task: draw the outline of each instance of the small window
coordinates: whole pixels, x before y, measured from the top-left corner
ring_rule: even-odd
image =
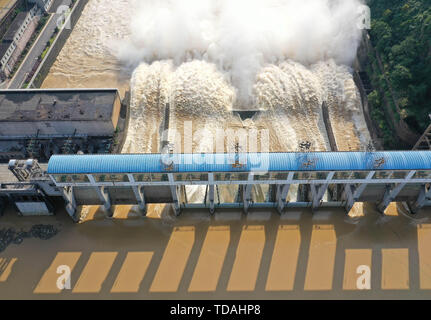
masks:
[[[97,175],[94,175],[95,181],[98,182],[127,182],[129,181],[127,175],[121,174],[101,174]]]
[[[247,181],[248,179],[248,173],[232,173],[230,176],[231,181]]]
[[[174,180],[177,181],[184,181],[182,182],[189,181],[208,181],[208,174],[206,173],[192,173],[194,174],[188,173],[190,174],[184,173],[176,173],[178,174],[174,174]]]
[[[148,174],[135,174],[133,175],[136,182],[164,182],[169,181],[169,179],[168,174],[152,174],[146,173]]]
[[[88,183],[90,182],[87,176],[88,175],[72,175],[72,178],[75,183]]]
[[[176,173],[178,174],[174,174],[174,181],[186,181],[186,174],[180,173]]]
[[[217,181],[247,181],[248,179],[248,173],[239,173],[233,172],[235,173],[214,173],[214,180]]]
[[[336,172],[334,175],[333,180],[353,180],[364,179],[367,177],[368,173],[369,172],[361,171],[353,171],[349,172]]]
[[[318,172],[296,172],[293,179],[296,180],[314,180],[318,179]]]
[[[378,171],[374,174],[373,179],[390,179],[392,175],[392,172],[390,171]]]
[[[203,173],[195,175],[196,176],[197,176],[195,180],[196,181],[208,181],[208,174],[207,173]]]
[[[215,173],[214,176],[214,180],[217,181],[230,181],[231,174],[227,173]]]
[[[271,173],[259,174],[255,174],[254,177],[255,180],[260,181],[271,180],[269,181],[280,180],[287,180],[288,176],[288,172],[269,172]]]
[[[254,180],[259,181],[263,181],[270,180],[270,173],[263,174],[259,174],[257,173],[255,174],[254,175]]]
[[[133,176],[136,182],[151,182],[151,175],[149,174],[134,174]]]
[[[353,177],[353,172],[336,172],[334,175],[333,179],[336,180],[351,180]]]
[[[354,172],[353,175],[353,179],[366,179],[369,173],[370,172],[362,171],[357,171],[359,172]]]
[[[287,180],[288,176],[288,172],[275,172],[271,173],[271,180]]]
[[[54,178],[57,183],[72,183],[73,181],[72,182],[72,177],[68,175],[58,175],[54,176]]]
[[[404,171],[394,171],[391,177],[393,179],[402,179],[406,178],[408,172]]]
[[[154,182],[165,182],[169,181],[168,174],[151,174],[151,181]]]
[[[98,174],[100,175],[93,175],[94,178],[96,182],[102,182],[102,183],[107,181],[107,175],[103,174]]]
[[[326,180],[328,176],[329,173],[327,172],[317,172],[316,175],[317,180]]]
[[[417,171],[413,177],[413,179],[429,179],[431,176],[431,171]]]

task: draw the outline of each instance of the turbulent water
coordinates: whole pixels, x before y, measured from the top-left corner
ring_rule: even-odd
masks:
[[[170,105],[170,116],[169,127],[180,133],[184,130],[184,121],[192,121],[192,133],[204,128],[214,134],[220,129],[267,129],[269,133],[269,150],[274,151],[298,150],[299,141],[311,141],[315,150],[330,150],[322,115],[321,104],[326,101],[337,145],[340,150],[359,150],[370,140],[362,112],[361,100],[348,65],[337,59],[338,54],[333,55],[307,49],[310,41],[315,39],[318,46],[326,44],[313,33],[301,46],[303,50],[288,52],[285,59],[269,60],[261,64],[251,82],[251,108],[263,110],[250,119],[243,120],[231,110],[237,108],[238,88],[230,73],[209,59],[186,59],[180,62],[164,57],[133,65],[124,64],[115,53],[113,42],[128,42],[133,35],[128,26],[135,9],[130,5],[132,0],[90,0],[84,12],[44,83],[44,87],[118,87],[124,89],[130,85],[132,95],[129,131],[123,152],[155,152],[160,151],[166,104]],[[300,216],[299,229],[309,235],[313,231],[312,241],[301,238],[301,248],[317,247],[328,248],[327,229],[320,230],[319,224],[335,225],[336,239],[346,249],[361,247],[374,252],[382,250],[387,244],[399,241],[398,233],[406,234],[406,228],[416,224],[402,216],[395,218],[382,217],[373,210],[365,214],[359,203],[350,216],[363,217],[352,220],[347,219],[337,210],[324,210],[312,215],[310,211],[292,210],[281,218],[277,216],[265,225],[265,230],[275,230],[290,219]],[[72,231],[64,233],[73,236],[72,242],[83,248],[99,250],[101,235],[109,243],[119,244],[117,251],[148,240],[163,252],[172,228],[172,219],[161,204],[149,209],[149,217],[164,219],[161,224],[138,220],[125,222],[123,227],[113,222],[98,221],[94,224],[86,223],[76,234]],[[207,135],[192,140],[192,150],[196,152],[208,150],[212,143]],[[304,32],[308,34],[311,29],[318,29],[321,35],[329,34],[320,21],[311,16],[310,21],[304,21]],[[233,201],[237,190],[233,186],[219,189],[220,201]],[[189,201],[203,201],[205,188],[188,188]],[[130,217],[138,214],[138,209],[119,206],[115,215]],[[183,216],[178,224],[208,228],[206,224],[197,224],[194,215],[192,221]],[[82,209],[88,213],[87,220],[95,219],[96,212],[103,217],[103,212],[96,207]],[[231,224],[231,236],[238,238],[245,222],[237,225]],[[404,241],[400,247],[417,251],[417,241]],[[254,192],[255,200],[264,199],[266,190],[257,188]],[[24,257],[31,257],[35,249],[31,247],[22,247]],[[345,265],[338,258],[332,261],[338,270]],[[224,215],[222,211],[213,221],[218,227]],[[135,230],[136,235],[150,235],[150,238],[132,239]],[[346,292],[339,288],[331,294],[337,297]],[[336,53],[342,52],[343,46],[335,43]],[[381,298],[381,290],[377,290],[372,297]],[[290,200],[295,196],[296,191],[292,185]],[[407,240],[416,239],[413,229]],[[218,296],[224,298],[226,291],[223,287]],[[424,295],[419,291],[413,290],[408,294]],[[175,142],[175,134],[169,134],[168,139]],[[231,219],[236,213],[229,212],[226,219]],[[157,44],[160,38],[153,36],[152,41]],[[188,130],[185,138],[191,140],[191,134]],[[190,18],[190,12],[179,11]],[[313,2],[309,0],[300,0],[304,4]],[[418,248],[428,252],[425,245]],[[24,291],[18,286],[20,297]],[[325,236],[316,235],[323,230]],[[199,219],[205,219],[205,214],[201,214]],[[65,248],[55,248],[55,253]],[[187,24],[189,19],[179,20]],[[198,231],[197,236],[207,234]],[[225,148],[233,147],[226,142]],[[200,250],[191,250],[199,255]],[[33,278],[24,283],[33,283]],[[392,214],[398,214],[392,207]],[[420,223],[427,223],[421,217]],[[257,241],[249,238],[246,242]],[[36,273],[43,274],[42,268]],[[300,11],[295,19],[301,17]],[[299,297],[295,291],[293,297]],[[410,261],[413,266],[417,261]]]
[[[214,65],[201,61],[194,61],[182,64],[176,69],[170,61],[163,61],[148,65],[144,63],[135,70],[132,82],[132,111],[131,130],[126,148],[128,152],[158,151],[159,144],[155,145],[153,141],[159,141],[165,108],[168,103],[171,111],[169,128],[185,139],[192,139],[183,135],[185,121],[192,121],[194,132],[204,129],[212,132],[211,139],[216,136],[217,129],[268,129],[270,138],[270,151],[297,151],[300,142],[310,141],[314,150],[323,151],[330,149],[322,113],[322,103],[327,102],[338,150],[360,150],[370,140],[361,109],[361,100],[349,68],[337,65],[332,61],[321,62],[307,67],[294,61],[287,61],[278,65],[268,64],[259,73],[253,88],[253,93],[256,104],[251,109],[256,108],[261,111],[251,119],[243,121],[231,111],[234,107],[235,89]],[[215,151],[214,141],[208,141],[199,136],[193,143],[193,152]],[[169,139],[172,143],[176,140],[171,133]]]
[[[293,61],[287,61],[277,65],[270,64],[264,67],[257,76],[253,92],[257,108],[262,111],[250,119],[242,120],[232,112],[235,99],[235,89],[214,65],[203,61],[193,61],[182,64],[176,69],[170,61],[160,61],[150,65],[143,63],[135,71],[132,79],[132,116],[124,152],[160,152],[160,139],[164,124],[164,110],[168,103],[170,107],[170,134],[166,137],[172,144],[179,138],[179,151],[208,152],[216,151],[215,142],[218,133],[231,129],[235,130],[246,129],[269,130],[269,151],[276,152],[298,150],[300,142],[308,141],[312,143],[312,148],[317,151],[331,150],[323,119],[322,106],[324,100],[328,105],[329,115],[339,151],[361,150],[370,140],[362,112],[359,93],[355,85],[349,68],[336,65],[334,61],[321,62],[307,67]],[[202,201],[205,191],[202,187],[191,187],[188,191],[190,201]],[[205,133],[193,138],[184,131],[185,122],[191,122],[194,134],[201,130]],[[233,201],[234,189],[223,192],[224,198]],[[224,151],[232,151],[232,145],[224,138]],[[192,150],[184,150],[184,140],[191,140]]]
[[[79,20],[49,73],[48,78],[43,82],[43,87],[54,87],[58,88],[67,87],[119,87],[123,92],[130,79],[130,72],[118,63],[118,60],[110,48],[114,40],[127,38],[130,33],[128,17],[132,14],[133,8],[130,4],[130,0],[121,0],[109,1],[109,6],[105,0],[90,0],[84,9]]]
[[[152,20],[140,31],[132,28],[142,24],[142,19],[137,21],[140,1],[126,0],[111,1],[108,7],[103,0],[90,0],[79,21],[45,81],[44,87],[119,87],[123,92],[130,80],[131,96],[131,114],[128,134],[123,151],[128,153],[149,152],[161,152],[162,140],[168,140],[181,152],[233,151],[234,143],[228,139],[229,129],[259,130],[265,134],[258,136],[257,151],[297,151],[301,142],[311,142],[313,151],[331,150],[323,119],[322,103],[326,101],[338,149],[347,151],[363,149],[370,139],[362,111],[360,96],[352,77],[352,71],[345,63],[354,51],[356,34],[350,37],[337,34],[333,26],[324,25],[325,32],[315,32],[302,38],[287,34],[288,42],[280,45],[296,44],[295,50],[285,50],[279,46],[276,37],[284,36],[269,28],[274,24],[270,21],[258,21],[269,33],[270,42],[266,43],[261,38],[255,39],[255,33],[250,32],[245,35],[253,43],[254,57],[261,55],[252,65],[248,70],[241,55],[247,55],[241,45],[243,39],[235,38],[235,28],[231,35],[226,37],[214,36],[208,25],[216,15],[222,29],[229,26],[223,19],[237,9],[222,1],[227,10],[222,5],[204,22],[197,13],[208,9],[210,2],[198,5],[195,1],[189,0],[187,4],[197,6],[192,13],[183,13],[191,19],[185,25],[176,20],[177,26],[192,37],[183,44],[178,40],[173,39],[167,44],[156,40],[158,29],[151,29],[155,26]],[[340,14],[348,12],[348,4],[333,14],[324,11],[326,22],[334,21],[346,28],[344,20],[339,18]],[[153,18],[157,23],[159,15],[167,17],[178,12],[168,10],[175,7],[172,1],[165,1],[167,6]],[[241,119],[233,110],[261,110],[250,119]],[[200,29],[202,24],[206,25],[204,41],[191,31],[196,21]],[[232,48],[232,40],[235,45],[233,52],[226,52],[224,63],[214,58],[215,53]],[[313,55],[302,49],[308,46],[307,41],[316,41],[316,50]],[[285,9],[297,0],[279,0],[280,8]],[[251,22],[244,18],[234,27],[240,31]],[[334,42],[328,45],[314,38],[332,36]],[[276,59],[266,58],[269,48],[280,53]],[[304,27],[305,21],[296,22],[291,14],[292,27]],[[169,123],[164,123],[165,109],[169,106]],[[216,149],[216,137],[223,142],[222,149]],[[217,49],[205,41],[210,38],[216,42]],[[307,5],[321,6],[321,2],[309,1]],[[264,9],[278,17],[272,6]],[[351,46],[347,54],[343,53],[343,45]],[[147,35],[149,48],[145,47],[143,35]],[[165,126],[170,128],[169,134],[162,136]],[[180,55],[168,59],[172,50]],[[134,58],[128,63],[124,58],[131,54]],[[202,49],[205,54],[198,54],[194,47]],[[144,59],[137,67],[133,60]],[[259,2],[254,1],[252,5],[259,9]],[[169,24],[172,33],[177,34],[176,30]],[[132,40],[133,50],[127,52]],[[166,27],[164,18],[160,28]],[[319,15],[321,11],[315,10],[314,15]],[[149,30],[157,33],[149,36]],[[220,139],[220,133],[228,136]],[[187,51],[187,45],[194,50]],[[190,142],[185,148],[184,141]],[[349,0],[350,5],[357,0]],[[157,7],[156,2],[148,2]],[[163,29],[159,35],[165,36]],[[143,15],[150,19],[147,12]]]

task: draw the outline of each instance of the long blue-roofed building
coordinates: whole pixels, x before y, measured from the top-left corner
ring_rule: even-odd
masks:
[[[48,169],[48,173],[52,174],[67,173],[135,173],[146,172],[150,173],[175,172],[217,172],[282,171],[338,171],[401,170],[424,170],[431,169],[431,151],[401,151],[387,152],[323,152],[301,153],[258,153],[236,154],[132,154],[110,155],[57,155],[50,158]],[[234,166],[237,161],[240,166]],[[172,164],[172,169],[166,169]]]
[[[178,214],[183,208],[207,208],[212,212],[218,208],[242,208],[246,211],[250,208],[276,208],[281,212],[287,207],[310,207],[314,209],[324,206],[343,206],[348,212],[356,202],[373,202],[377,204],[380,211],[384,211],[392,201],[405,201],[414,213],[431,203],[431,151],[389,151],[387,152],[316,152],[294,153],[242,153],[220,154],[149,154],[95,155],[57,155],[52,157],[48,164],[47,173],[57,187],[63,189],[71,215],[75,214],[77,205],[92,204],[104,205],[108,212],[114,204],[138,204],[145,213],[147,203],[172,203]],[[200,185],[205,191],[205,196],[201,203],[188,203],[187,190],[188,185]],[[235,201],[229,203],[223,202],[219,195],[219,189],[227,185],[236,189]],[[258,185],[266,194],[265,201],[258,201],[254,189]]]

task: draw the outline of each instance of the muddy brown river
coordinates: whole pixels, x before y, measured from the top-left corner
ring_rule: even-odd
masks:
[[[289,210],[281,216],[269,210],[252,210],[247,216],[240,211],[223,211],[211,216],[205,211],[188,211],[178,218],[173,215],[169,206],[151,206],[148,217],[142,218],[134,207],[124,206],[115,208],[114,219],[106,219],[102,208],[93,206],[81,208],[84,219],[80,224],[74,224],[60,208],[55,217],[33,218],[20,218],[10,210],[0,220],[1,228],[30,229],[32,225],[43,223],[55,225],[61,231],[51,240],[27,239],[20,245],[13,244],[0,254],[0,299],[65,299],[99,298],[138,299],[309,299],[365,299],[390,298],[427,299],[431,285],[431,210],[425,210],[412,218],[401,205],[391,204],[385,215],[381,215],[370,205],[358,205],[348,216],[340,209],[323,209],[313,214],[310,210]],[[329,150],[319,110],[324,96],[328,103],[339,150],[359,150],[370,140],[361,109],[359,93],[348,70],[329,60],[306,67],[291,61],[276,65],[269,65],[260,73],[257,88],[262,109],[268,111],[245,122],[232,114],[231,85],[211,66],[204,63],[190,62],[177,69],[169,67],[169,61],[162,61],[157,64],[140,66],[137,72],[121,64],[110,51],[112,40],[129,37],[127,21],[132,9],[128,0],[105,1],[90,0],[73,32],[43,84],[44,88],[103,87],[118,87],[123,93],[131,85],[132,97],[130,131],[124,152],[159,152],[159,131],[150,129],[161,124],[165,100],[173,104],[174,124],[181,129],[185,120],[196,121],[195,130],[204,127],[214,131],[218,128],[268,128],[271,151],[295,151],[300,140],[311,139],[316,150]],[[71,289],[62,291],[57,288],[57,268],[63,264],[71,268]],[[344,98],[340,99],[336,86],[341,82],[345,84]],[[369,271],[370,283],[359,280],[365,267]],[[193,105],[204,100],[206,109],[197,112]],[[205,149],[205,142],[192,144],[195,151]],[[207,77],[203,80],[196,71],[205,70]],[[200,190],[190,190],[199,198]]]

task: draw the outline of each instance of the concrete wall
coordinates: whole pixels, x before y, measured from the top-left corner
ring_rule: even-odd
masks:
[[[11,70],[12,71],[13,70],[15,65],[21,56],[21,55],[36,29],[37,26],[40,20],[40,18],[36,16],[32,19],[23,35],[18,42],[15,42],[17,46],[11,57],[7,63],[8,67],[5,71]],[[9,76],[10,72],[6,72],[6,75]]]
[[[61,136],[69,136],[74,134],[75,130],[77,135],[100,136],[105,137],[112,136],[115,129],[111,121],[45,121],[23,122],[9,121],[11,122],[0,122],[0,136],[17,137],[35,136],[39,129],[39,135],[42,136],[48,135]]]
[[[132,187],[108,187],[107,189],[110,199],[112,205],[130,204],[128,205],[138,204],[134,193]],[[173,201],[170,186],[152,186],[144,188],[145,198],[146,203],[172,203]],[[74,194],[78,205],[103,205],[103,203],[99,197],[95,188],[91,187],[81,187],[79,188],[75,188]]]
[[[69,16],[70,25],[70,29],[65,27],[69,24],[65,23],[59,33],[56,39],[51,46],[49,50],[36,72],[29,84],[29,88],[40,88],[43,82],[48,74],[58,55],[62,49],[64,45],[68,39],[80,17],[82,12],[89,0],[78,0]]]
[[[364,116],[369,132],[373,141],[374,147],[378,150],[384,150],[383,145],[377,130],[377,126],[372,119],[370,113],[370,109],[367,95],[361,79],[360,78],[358,71],[354,71],[354,80],[357,87],[360,93]]]
[[[354,67],[355,71],[353,75],[356,86],[360,93],[363,111],[365,120],[371,137],[373,142],[374,147],[378,150],[384,150],[383,145],[381,140],[379,137],[379,132],[377,126],[374,122],[371,117],[371,112],[367,94],[366,94],[364,86],[358,72],[366,72],[366,67],[369,61],[368,56],[368,52],[369,50],[367,41],[366,43],[367,33],[364,32],[361,43],[360,47],[358,49],[357,55],[354,63]]]
[[[144,187],[144,191],[145,199],[146,203],[172,203],[173,201],[171,190],[169,186],[146,186]]]
[[[120,115],[121,107],[122,106],[121,101],[119,94],[120,93],[117,93],[115,99],[112,114],[112,123],[115,131],[116,127],[117,128]]]
[[[100,200],[97,192],[95,188],[90,187],[88,188],[76,188],[74,191],[74,195],[76,199],[77,205],[101,205],[103,204],[101,200]]]
[[[330,151],[334,151],[334,152],[338,151],[338,148],[336,142],[335,136],[333,132],[331,122],[329,116],[329,111],[326,103],[325,101],[322,105],[322,109],[323,119],[325,126],[330,145],[331,149]]]

